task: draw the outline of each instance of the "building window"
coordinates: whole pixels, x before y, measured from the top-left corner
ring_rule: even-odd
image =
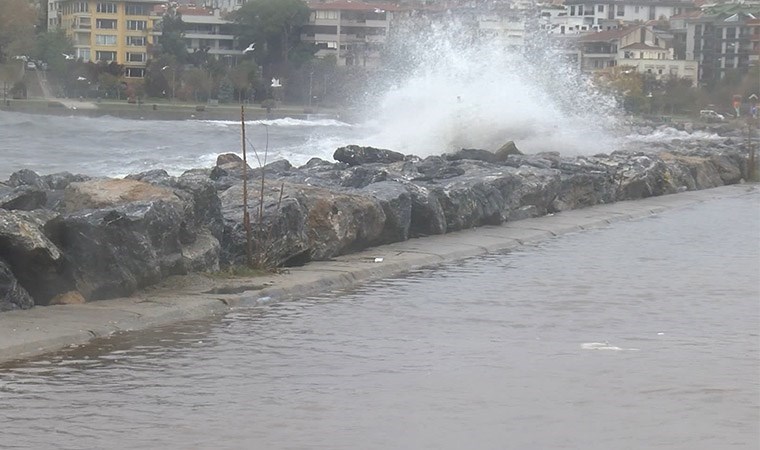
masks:
[[[145,46],[146,44],[146,38],[143,36],[127,36],[126,39],[126,45],[131,46]]]
[[[316,19],[338,19],[338,11],[331,11],[317,10],[315,16]]]
[[[144,62],[147,60],[146,55],[145,53],[127,53],[127,62]]]
[[[584,15],[583,13],[584,9],[584,5],[578,5],[577,8],[577,14],[580,16]]]
[[[634,8],[634,13],[639,13],[640,8],[637,4]]]
[[[570,16],[575,16],[576,9],[575,5],[571,5],[573,6],[570,6]]]
[[[117,20],[107,19],[97,19],[96,22],[96,28],[99,29],[116,29],[117,27]]]
[[[125,76],[128,78],[144,78],[145,74],[145,69],[143,68],[134,68],[128,67],[125,71]]]
[[[604,5],[600,5],[602,4],[598,5],[597,6],[597,12],[602,13],[604,12]]]
[[[117,13],[117,7],[116,3],[98,3],[97,6],[97,12],[100,13],[114,14]]]
[[[625,12],[625,6],[623,5],[618,5],[617,8],[617,16],[624,16]]]
[[[117,43],[117,36],[113,35],[96,35],[96,39],[95,41],[96,45],[105,46],[115,46]]]
[[[126,11],[126,15],[141,16],[145,16],[149,15],[149,10],[146,5],[132,4],[127,4],[125,7]]]
[[[96,59],[99,61],[115,61],[117,57],[116,52],[114,51],[96,51]]]
[[[80,58],[85,61],[89,61],[91,56],[91,54],[90,49],[84,48],[81,48],[77,49],[77,58]]]
[[[147,27],[147,22],[143,20],[128,20],[127,23],[127,29],[130,30],[145,30]]]

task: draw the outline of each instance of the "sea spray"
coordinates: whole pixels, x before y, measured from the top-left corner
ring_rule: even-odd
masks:
[[[382,88],[370,102],[370,128],[375,130],[364,143],[422,156],[438,154],[465,147],[495,150],[508,140],[515,140],[520,149],[527,152],[559,151],[565,154],[585,154],[615,150],[612,130],[616,125],[616,111],[614,99],[601,93],[557,51],[547,44],[527,56],[525,51],[508,47],[497,39],[474,38],[467,27],[452,22],[444,24],[430,24],[426,30],[417,30],[396,40],[403,44],[393,50],[403,54],[395,70],[382,72],[386,78],[375,83]]]

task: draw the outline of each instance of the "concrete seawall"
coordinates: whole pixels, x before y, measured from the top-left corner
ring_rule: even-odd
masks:
[[[388,277],[414,268],[511,249],[568,233],[607,226],[614,222],[638,219],[672,209],[685,207],[707,201],[740,196],[758,188],[756,184],[743,184],[590,207],[532,219],[509,222],[499,226],[489,226],[395,243],[290,269],[284,273],[251,278],[226,280],[200,275],[173,278],[129,298],[106,300],[79,305],[38,307],[28,310],[6,312],[0,315],[0,363],[30,358],[122,332],[131,332],[224,313],[233,307],[262,304],[352,286],[362,282]]]

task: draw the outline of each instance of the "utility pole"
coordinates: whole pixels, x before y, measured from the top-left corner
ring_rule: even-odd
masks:
[[[753,140],[753,134],[754,130],[755,132],[754,121],[757,120],[750,116],[747,120],[747,140],[748,160],[747,181],[758,181],[756,151]]]
[[[250,221],[250,216],[248,210],[247,174],[247,156],[246,149],[245,124],[244,105],[241,105],[241,125],[243,165],[243,219],[246,236],[246,252],[247,264],[249,268],[253,266],[252,253],[251,224]]]
[[[313,63],[312,64],[309,76],[309,91],[308,96],[309,94],[308,104],[310,112],[311,112],[313,93],[313,78],[314,74]]]

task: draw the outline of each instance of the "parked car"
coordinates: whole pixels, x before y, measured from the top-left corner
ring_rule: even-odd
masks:
[[[722,115],[713,110],[700,110],[700,118],[709,122],[720,122],[725,120],[725,116]]]
[[[33,61],[28,61],[26,64],[26,68],[29,70],[36,70],[37,66],[35,62]]]

